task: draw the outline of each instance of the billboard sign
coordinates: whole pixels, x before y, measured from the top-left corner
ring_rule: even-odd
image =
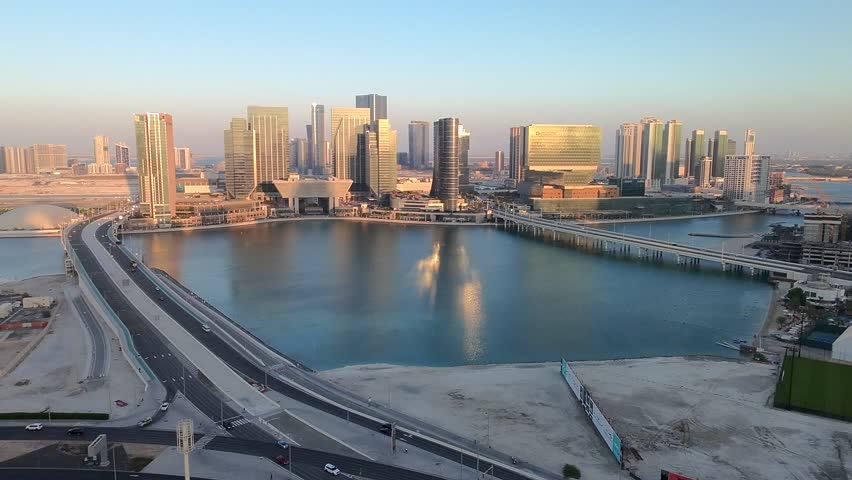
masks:
[[[561,374],[568,384],[570,388],[592,422],[601,437],[608,446],[618,462],[621,463],[622,458],[621,449],[621,441],[617,434],[594,402],[590,394],[582,384],[565,359],[561,359]]]

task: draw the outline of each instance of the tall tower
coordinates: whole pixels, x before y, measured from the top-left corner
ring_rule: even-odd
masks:
[[[414,168],[425,169],[428,164],[429,158],[429,130],[430,126],[428,121],[411,121],[408,127],[409,137],[409,162]]]
[[[641,166],[642,150],[642,124],[636,123],[625,123],[620,126],[616,133],[616,176],[622,178],[640,177],[642,174]]]
[[[665,169],[663,178],[667,183],[678,177],[678,171],[680,166],[682,123],[677,120],[671,120],[666,123],[663,138],[663,144],[665,151]]]
[[[363,133],[365,129],[370,123],[370,112],[369,108],[345,107],[331,107],[331,151],[333,175],[340,179],[352,179],[354,164],[357,149],[357,135]]]
[[[110,164],[109,139],[106,135],[98,135],[93,138],[93,146],[94,162],[98,165],[106,165]]]
[[[386,119],[375,120],[363,133],[357,135],[357,154],[356,165],[353,169],[353,183],[360,183],[378,198],[396,189],[397,177],[396,152],[397,146],[397,132],[391,129],[390,122]]]
[[[58,167],[67,167],[67,150],[66,145],[50,144],[35,144],[30,147],[30,154],[35,164],[38,173],[51,172]]]
[[[433,124],[434,147],[434,157],[433,180],[431,192],[431,196],[436,197],[442,201],[445,211],[453,212],[458,210],[459,184],[459,119],[452,117],[438,120]]]
[[[704,130],[696,129],[691,132],[690,140],[686,152],[685,169],[684,176],[695,176],[697,181],[698,173],[699,163],[705,155],[705,134]]]
[[[326,166],[327,160],[324,155],[325,129],[325,125],[324,106],[316,103],[311,103],[311,128],[309,131],[310,166],[314,171],[314,173],[320,173]]]
[[[142,215],[154,218],[159,225],[169,225],[175,212],[176,181],[175,176],[175,154],[172,115],[164,113],[145,113],[134,115],[137,153],[140,210]]]
[[[224,131],[225,172],[226,180],[226,196],[231,199],[246,199],[257,185],[256,132],[249,129],[248,120],[241,118],[233,118],[230,124],[230,128]]]
[[[747,129],[745,132],[744,149],[743,155],[747,156],[755,155],[755,131],[751,129]]]
[[[470,148],[470,132],[466,130],[463,125],[459,125],[459,129],[458,133],[459,137],[459,189],[463,192],[470,191],[471,187],[470,182],[469,152]]]
[[[129,166],[129,147],[124,142],[120,142],[115,144],[115,159],[116,165],[121,164],[125,166]]]
[[[192,153],[190,147],[176,147],[176,167],[187,171],[192,169],[193,165]]]
[[[248,128],[256,132],[256,183],[283,179],[287,177],[289,166],[289,128],[288,107],[248,106],[247,111]]]
[[[510,132],[509,172],[509,178],[521,182],[524,178],[524,170],[526,166],[524,162],[525,138],[524,127],[511,127]]]
[[[371,113],[370,118],[371,123],[379,119],[388,119],[387,110],[387,98],[388,97],[376,94],[356,95],[356,107],[361,108],[369,108]]]
[[[663,147],[663,135],[664,125],[660,119],[653,117],[644,117],[641,122],[642,126],[641,176],[647,179],[662,179],[665,175],[665,151]]]
[[[496,176],[505,169],[505,161],[504,152],[501,150],[495,152],[494,169],[495,176]]]
[[[728,132],[725,130],[716,130],[714,135],[712,157],[712,173],[713,177],[723,177],[725,169],[725,157],[727,153],[728,145]]]

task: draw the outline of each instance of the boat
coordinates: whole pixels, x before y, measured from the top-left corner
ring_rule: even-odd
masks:
[[[716,342],[717,345],[734,350],[739,351],[740,349],[738,346],[731,344],[727,342]]]
[[[731,340],[733,344],[741,345],[743,344],[747,344],[750,342],[747,340],[742,338],[738,338],[738,339]]]

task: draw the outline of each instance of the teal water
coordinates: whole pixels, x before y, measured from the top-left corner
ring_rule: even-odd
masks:
[[[163,268],[271,345],[318,369],[379,362],[415,365],[452,365],[556,360],[563,355],[570,359],[600,359],[624,357],[695,354],[731,355],[732,351],[716,346],[715,341],[752,336],[764,319],[772,287],[763,281],[722,273],[715,269],[683,270],[674,266],[575,250],[490,227],[394,225],[340,221],[313,221],[269,224],[233,229],[166,233],[128,237],[124,242],[153,266]],[[673,242],[692,230],[762,231],[779,218],[753,215],[655,223],[651,228],[653,236],[670,235]],[[646,223],[615,227],[648,231]]]
[[[0,238],[0,283],[15,281],[37,276],[60,274],[64,274],[64,259],[59,237],[51,238]]]

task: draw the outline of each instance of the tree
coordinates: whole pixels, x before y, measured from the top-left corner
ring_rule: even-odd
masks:
[[[807,300],[804,291],[798,287],[790,289],[786,296],[791,305],[797,308],[806,304]]]
[[[579,468],[574,465],[570,464],[566,464],[563,468],[563,477],[566,479],[581,479],[581,474]]]

